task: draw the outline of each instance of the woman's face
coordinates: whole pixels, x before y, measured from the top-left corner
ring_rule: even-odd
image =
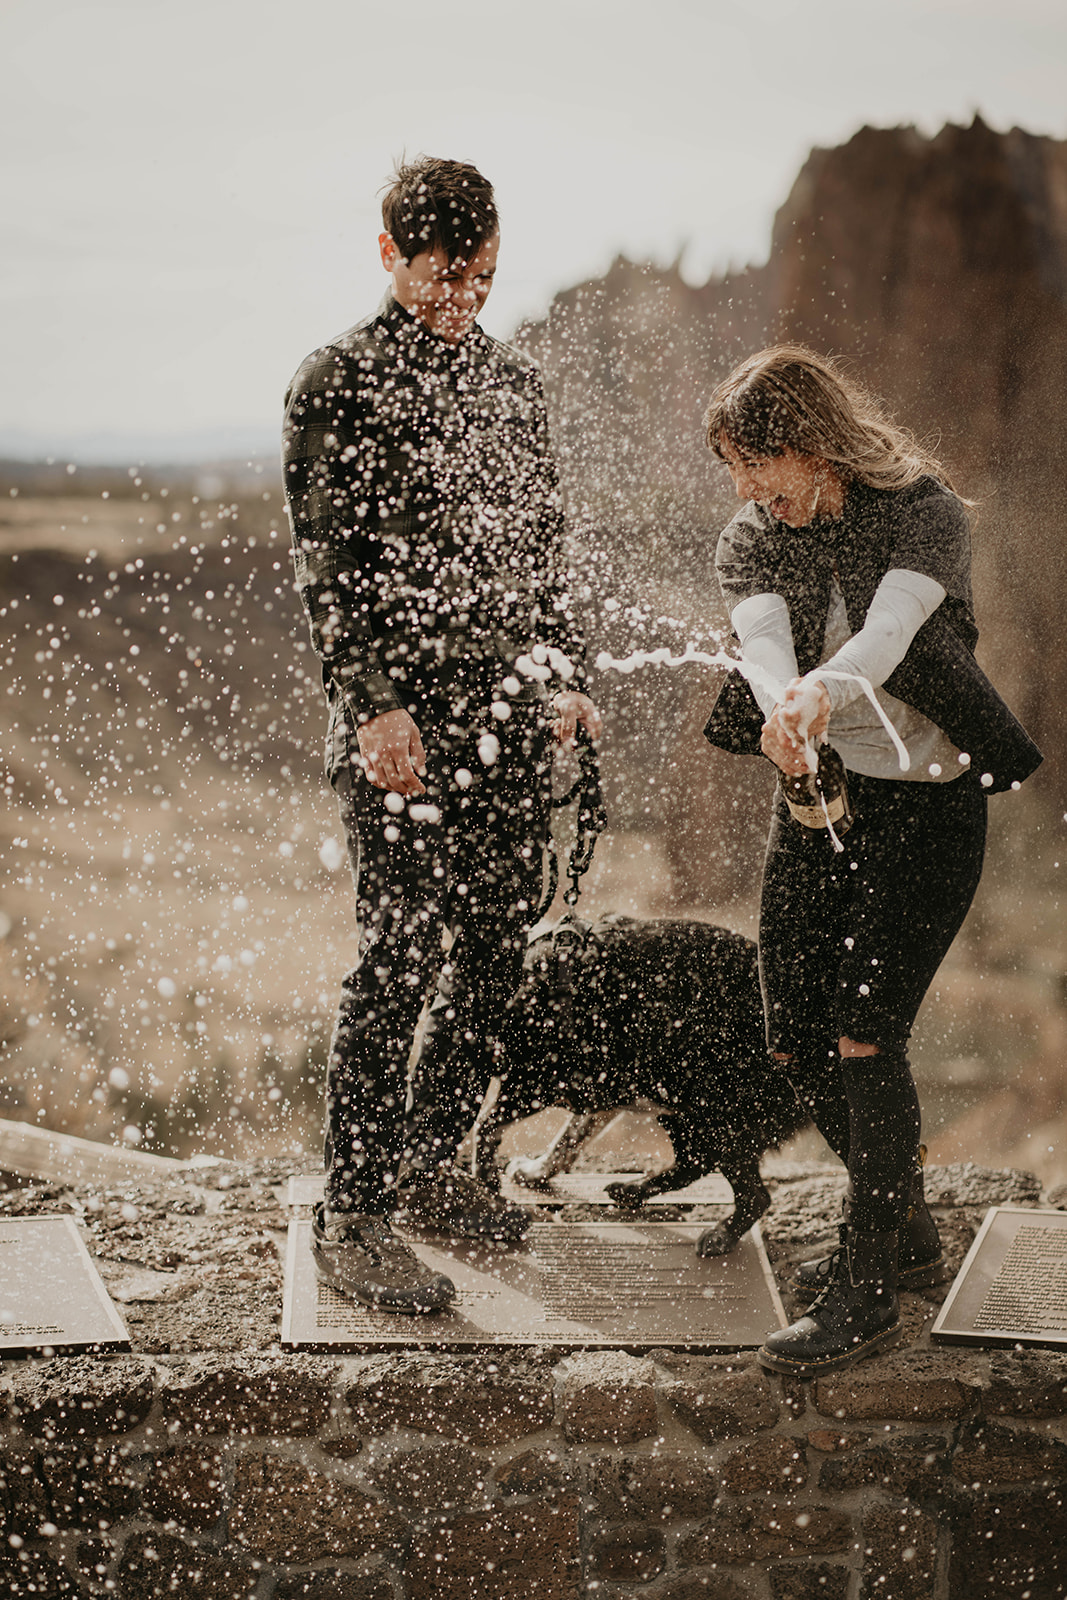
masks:
[[[724,437],[720,444],[722,456],[729,471],[738,497],[743,501],[754,500],[776,519],[794,528],[808,525],[820,509],[825,511],[834,509],[826,503],[828,480],[827,464],[819,457],[803,455],[787,446],[776,456],[760,456],[740,451]]]

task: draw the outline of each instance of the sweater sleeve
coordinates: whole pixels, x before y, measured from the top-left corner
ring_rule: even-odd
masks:
[[[899,494],[886,496],[892,510],[887,568],[919,574],[939,584],[949,598],[972,609],[970,520],[964,504],[948,487],[928,476]]]
[[[918,630],[940,605],[947,591],[936,580],[913,571],[892,569],[881,581],[871,603],[862,629],[808,675],[823,682],[830,698],[832,709],[836,709],[857,697],[862,692],[858,682],[828,677],[829,672],[849,674],[852,679],[863,677],[876,687],[882,685],[903,659]]]
[[[786,601],[776,594],[766,593],[749,596],[733,607],[731,621],[738,636],[744,660],[762,674],[749,679],[751,689],[765,717],[769,717],[788,685],[797,675],[797,664]]]
[[[322,664],[325,678],[333,679],[358,723],[403,705],[377,649],[371,619],[373,580],[364,568],[362,532],[369,494],[356,498],[353,485],[373,485],[381,445],[348,385],[348,374],[328,351],[309,357],[295,377],[286,398],[283,458],[296,584],[308,621],[311,643]]]

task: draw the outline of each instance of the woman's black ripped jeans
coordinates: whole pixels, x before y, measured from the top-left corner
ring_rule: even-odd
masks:
[[[782,1062],[822,1135],[849,1168],[856,1225],[875,1229],[895,1227],[901,1193],[914,1162],[919,1140],[919,1106],[906,1049],[919,1007],[972,902],[981,875],[986,835],[987,798],[971,773],[944,784],[879,779],[848,774],[856,820],[838,853],[824,830],[808,830],[791,818],[782,799],[776,798],[765,863],[760,922],[760,962],[769,1048]],[[837,1044],[842,1038],[877,1047],[878,1054],[840,1058]]]

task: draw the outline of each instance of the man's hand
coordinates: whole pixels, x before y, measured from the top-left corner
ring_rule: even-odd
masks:
[[[426,775],[426,758],[418,728],[407,711],[396,710],[383,713],[359,726],[357,737],[364,770],[369,781],[379,788],[404,795],[415,795],[427,792],[419,777]]]
[[[576,691],[561,691],[552,697],[551,703],[557,718],[553,726],[555,737],[560,744],[568,745],[573,743],[578,723],[582,723],[593,740],[599,739],[602,729],[602,720],[600,712],[592,700],[586,694]]]

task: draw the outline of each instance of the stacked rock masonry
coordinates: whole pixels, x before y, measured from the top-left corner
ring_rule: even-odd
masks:
[[[270,1169],[227,1169],[206,1177],[85,1194],[28,1188],[3,1195],[4,1213],[74,1211],[130,1330],[133,1354],[5,1361],[0,1596],[208,1600],[580,1600],[1050,1600],[1067,1595],[1067,1355],[1031,1349],[980,1350],[930,1345],[928,1328],[988,1204],[1039,1202],[1038,1184],[1028,1174],[935,1168],[927,1185],[950,1255],[950,1276],[939,1289],[905,1297],[906,1343],[897,1351],[814,1383],[790,1385],[762,1371],[751,1353],[506,1350],[457,1355],[424,1348],[337,1358],[284,1353],[278,1343],[284,1184]],[[833,1175],[798,1173],[777,1181],[763,1236],[782,1285],[831,1217],[841,1188]]]

